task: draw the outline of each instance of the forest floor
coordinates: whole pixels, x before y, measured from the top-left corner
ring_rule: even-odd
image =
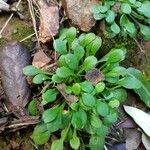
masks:
[[[0,11],[0,31],[1,35],[0,42],[0,50],[8,43],[14,41],[18,41],[24,45],[30,53],[32,58],[32,64],[36,63],[41,66],[43,60],[45,61],[53,61],[54,55],[53,57],[52,47],[53,37],[46,28],[42,28],[45,24],[46,19],[49,26],[54,36],[58,34],[59,30],[65,27],[74,26],[78,28],[83,32],[87,32],[91,31],[98,35],[102,38],[103,44],[101,48],[101,52],[97,54],[99,58],[100,57],[107,53],[110,49],[114,47],[125,46],[127,49],[127,55],[125,61],[123,61],[123,66],[130,67],[134,67],[140,70],[148,77],[150,76],[150,41],[145,41],[140,38],[135,39],[131,38],[124,38],[117,36],[113,38],[109,39],[104,36],[101,30],[101,26],[99,22],[95,23],[90,17],[87,17],[85,22],[84,15],[77,14],[76,16],[72,13],[76,12],[76,7],[71,9],[75,11],[66,10],[70,12],[64,12],[63,5],[66,11],[65,5],[67,5],[64,0],[60,3],[56,2],[45,2],[46,0],[41,1],[46,4],[40,4],[42,11],[38,10],[38,5],[36,5],[36,0],[30,1],[22,0],[19,4],[18,8],[19,12],[7,11]],[[0,132],[1,130],[0,139],[0,150],[31,150],[35,149],[44,150],[50,150],[50,142],[42,146],[38,146],[32,141],[31,137],[35,124],[37,124],[37,120],[33,118],[34,123],[30,121],[25,125],[21,126],[17,124],[24,123],[23,121],[15,124],[15,126],[11,129],[10,125],[14,125],[11,121],[17,121],[16,117],[12,113],[8,111],[5,105],[5,91],[0,83]],[[126,142],[127,147],[131,147],[127,150],[133,150],[132,147],[138,150],[143,150],[145,149],[142,143],[141,132],[138,130],[139,128],[129,116],[125,113],[121,106],[119,109],[120,114],[119,119],[110,129],[110,133],[106,139],[106,145],[114,145],[107,150],[124,150]],[[138,96],[134,93],[129,91],[127,100],[122,104],[133,106],[139,108],[144,111],[148,111],[147,107],[140,101]],[[33,86],[30,82],[30,86],[33,98],[37,96],[38,97],[39,88],[34,85]],[[39,57],[37,61],[33,62],[36,55],[41,48],[46,55],[46,58],[45,55],[41,58]],[[78,2],[76,0],[75,2],[82,6],[79,13],[86,11],[84,5],[81,5],[82,1]],[[12,6],[16,6],[17,2],[18,1],[10,0],[7,2]],[[50,14],[48,13],[53,13],[48,17],[52,17],[49,21],[45,16]],[[13,15],[5,27],[6,22],[12,13]],[[66,14],[74,16],[68,19]],[[44,20],[40,19],[43,15]],[[30,11],[32,6],[34,10]],[[78,19],[74,17],[80,17],[82,17]],[[56,18],[58,14],[59,18]],[[1,6],[1,0],[0,3]]]

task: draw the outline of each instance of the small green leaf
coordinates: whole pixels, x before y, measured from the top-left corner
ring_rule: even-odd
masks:
[[[149,40],[150,38],[150,27],[146,26],[141,24],[140,27],[140,31],[143,36],[144,36],[145,40]]]
[[[44,93],[43,93],[42,97],[43,99],[42,104],[44,105],[50,102],[51,102],[55,101],[57,96],[59,92],[55,89],[49,89]]]
[[[55,83],[61,83],[63,80],[64,79],[58,76],[59,75],[54,74],[52,77],[52,81]]]
[[[147,0],[143,2],[142,5],[136,10],[145,16],[149,18],[150,16],[150,10],[149,12],[150,5],[150,1],[147,1]]]
[[[53,46],[56,52],[57,51],[60,55],[64,54],[68,53],[67,52],[66,42],[61,39],[57,39],[55,40],[54,41]]]
[[[139,96],[144,103],[149,107],[150,107],[150,82],[147,80],[143,78],[142,80],[141,78],[142,86],[142,87],[138,89],[135,89],[135,91]]]
[[[84,60],[82,68],[87,72],[88,71],[96,66],[97,62],[98,62],[96,57],[92,56],[89,56]]]
[[[108,23],[112,23],[115,19],[115,15],[114,11],[110,10],[107,12],[107,14],[106,18],[105,18]]]
[[[75,130],[72,138],[72,140],[71,138],[69,142],[71,147],[72,148],[76,150],[79,148],[80,144],[80,139],[77,137],[76,132]]]
[[[104,121],[106,125],[107,124],[108,125],[113,123],[117,121],[118,117],[117,113],[110,113],[110,114],[106,116]]]
[[[72,90],[75,95],[79,95],[81,92],[81,87],[79,83],[75,83],[72,87]]]
[[[100,128],[102,124],[102,122],[99,117],[94,114],[92,114],[90,120],[91,125],[96,128]]]
[[[83,103],[82,97],[79,101],[79,104],[82,109],[86,111],[88,111],[92,108],[87,106]]]
[[[74,76],[74,73],[72,72],[73,71],[68,68],[64,67],[59,67],[61,68],[57,68],[56,73],[57,76],[61,78],[66,78],[72,76]]]
[[[118,108],[120,104],[120,102],[116,99],[112,100],[108,103],[108,105],[113,108]]]
[[[69,46],[70,48],[72,43],[76,37],[77,31],[75,27],[70,27],[66,33],[66,38]]]
[[[73,91],[72,92],[72,87],[70,86],[66,86],[65,89],[64,89],[67,94],[71,94]]]
[[[113,49],[103,57],[100,61],[101,62],[106,61],[108,63],[116,63],[121,61],[125,59],[126,51],[124,48],[119,48],[121,49]]]
[[[95,5],[92,6],[92,13],[95,14],[100,13],[100,5],[95,4]]]
[[[57,116],[60,110],[61,109],[57,107],[53,107],[53,108],[48,109],[45,111],[43,113],[42,117],[44,122],[47,123],[48,123],[54,120]]]
[[[92,95],[88,93],[83,93],[82,95],[82,99],[84,104],[89,107],[94,107],[96,103],[95,97]]]
[[[109,71],[111,72],[106,73],[106,77],[116,77],[125,76],[127,73],[126,68],[119,66],[117,66],[113,68]]]
[[[99,14],[94,14],[94,19],[96,20],[100,20],[106,17],[106,14],[105,14],[97,13]]]
[[[150,83],[142,73],[142,72],[136,69],[132,68],[128,68],[127,70],[129,75],[133,76],[134,77],[141,83],[141,87],[138,89],[134,89],[136,93],[140,96],[141,100],[149,107],[150,107]]]
[[[58,114],[56,118],[52,121],[48,123],[47,122],[47,127],[48,131],[52,132],[50,133],[55,132],[61,128],[62,122],[62,118],[61,114]]]
[[[36,102],[37,101],[33,100],[29,103],[28,108],[29,115],[30,114],[33,116],[39,115],[39,111],[37,107]]]
[[[101,93],[105,88],[105,83],[103,82],[99,82],[95,87],[95,89],[97,93]]]
[[[70,106],[72,110],[73,110],[77,111],[78,107],[78,103],[74,102],[70,105]]]
[[[59,39],[60,39],[64,40],[66,37],[66,33],[68,30],[68,28],[64,28],[60,30]]]
[[[78,68],[78,61],[77,57],[73,54],[67,54],[65,57],[66,64],[67,64],[70,69],[75,70]]]
[[[90,33],[86,34],[82,43],[80,44],[84,47],[91,43],[96,37],[97,36],[93,33]]]
[[[128,1],[132,4],[135,4],[136,2],[136,0],[130,0]]]
[[[113,98],[114,100],[114,98],[118,100],[120,102],[122,102],[126,100],[127,98],[127,94],[126,90],[122,88],[117,88],[119,89],[113,89],[115,90],[111,91],[111,93],[113,96],[112,100]]]
[[[100,12],[102,13],[106,13],[108,9],[108,8],[109,7],[105,6],[100,5],[99,8]]]
[[[28,66],[27,65],[24,69],[23,67],[23,73],[28,76],[34,76],[43,72],[43,71],[31,65]]]
[[[112,31],[116,34],[120,33],[120,27],[114,22],[113,22],[110,28],[111,28]]]
[[[121,11],[126,14],[131,14],[131,10],[132,12],[131,6],[127,3],[122,3],[121,6]]]
[[[77,57],[78,61],[81,60],[81,57],[82,59],[85,53],[84,48],[82,46],[78,45],[72,50],[74,51],[74,55]]]
[[[132,37],[134,37],[135,36],[137,31],[134,23],[131,22],[126,15],[122,15],[120,19],[120,23],[123,28],[124,26],[124,30]]]
[[[40,124],[38,125],[34,128],[34,130],[32,136],[33,141],[37,144],[40,145],[46,144],[48,141],[50,137],[50,133],[47,129],[45,124]]]
[[[91,53],[89,54],[94,55],[95,55],[100,48],[102,44],[102,39],[101,38],[97,36],[96,39],[92,42],[91,51],[90,49]]]
[[[86,112],[82,109],[80,108],[78,111],[74,112],[73,113],[71,122],[74,128],[77,129],[82,129],[85,125],[87,121],[87,117]]]
[[[63,142],[64,143],[62,139],[59,139],[52,142],[51,150],[64,150],[63,146]]]
[[[81,46],[84,42],[84,40],[86,35],[87,34],[84,33],[80,34],[79,38],[78,36],[79,43]]]
[[[91,82],[87,81],[83,81],[85,82],[80,83],[82,91],[89,93],[91,93],[94,89],[94,88]]]
[[[61,67],[65,66],[66,68],[67,64],[65,60],[66,55],[61,55],[59,58],[58,63],[59,67]]]
[[[142,86],[140,81],[136,78],[133,76],[128,76],[130,75],[127,76],[123,78],[118,81],[118,85],[122,86],[128,89],[138,89]]]
[[[91,135],[89,144],[90,148],[90,150],[103,150],[104,148],[105,141],[105,137],[104,136],[92,135]]]
[[[96,106],[96,111],[97,109],[98,114],[104,117],[108,115],[109,111],[108,105],[106,103],[102,102],[99,101]]]
[[[138,1],[136,1],[134,5],[138,8],[142,6],[142,3]]]
[[[42,82],[46,80],[51,79],[51,78],[44,74],[37,74],[33,79],[33,83],[37,84],[41,84]]]

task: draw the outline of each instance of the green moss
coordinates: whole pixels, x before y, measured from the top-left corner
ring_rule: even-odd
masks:
[[[0,38],[0,48],[2,48],[6,43],[7,42],[5,38],[1,37],[3,38]]]
[[[101,48],[105,51],[109,51],[111,48],[118,47],[126,47],[128,51],[136,49],[136,45],[135,41],[131,38],[125,38],[118,36],[119,37],[115,37],[110,39],[103,37],[102,36],[103,42],[103,48]]]
[[[21,40],[25,38],[34,33],[34,32],[33,28],[29,27],[28,26],[24,24],[19,23],[17,24],[16,25],[16,32],[12,34],[12,40],[20,41]],[[31,38],[27,39],[26,40],[22,42],[29,50],[32,50],[33,48],[33,43],[31,39]]]

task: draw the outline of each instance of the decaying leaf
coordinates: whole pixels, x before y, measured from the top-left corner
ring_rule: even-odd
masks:
[[[129,128],[127,129],[132,128],[136,128],[137,126],[134,121],[130,118],[129,117],[120,122],[116,125],[116,128]]]
[[[28,83],[27,83],[25,75],[23,75],[23,68],[30,63],[30,55],[27,51],[20,43],[15,42],[13,43],[7,44],[0,52],[0,68],[2,83],[7,99],[6,100],[6,105],[9,111],[15,113],[16,117],[20,117],[25,115],[24,110],[24,108],[28,101],[28,99],[30,95],[30,89]]]
[[[101,71],[97,69],[93,69],[89,71],[88,71],[85,76],[85,79],[89,81],[94,85],[95,85],[99,82],[104,80],[104,75],[100,72]]]
[[[52,36],[54,36],[58,33],[59,27],[59,11],[58,6],[52,5],[54,6],[48,6],[45,2],[44,0],[40,0],[39,2],[40,8],[40,21],[39,34],[39,38],[42,43],[44,43],[48,41],[52,40]]]
[[[149,137],[143,133],[142,134],[142,142],[146,149],[149,150],[150,150],[150,137]]]
[[[111,145],[107,146],[107,148],[109,150],[126,150],[125,143],[116,143],[118,144],[114,144],[110,146]]]
[[[41,49],[39,52],[35,53],[33,60],[32,65],[38,68],[43,68],[44,66],[49,64],[51,60],[51,58],[49,58]]]
[[[131,116],[138,125],[145,133],[147,135],[150,137],[150,114],[148,114],[139,109],[129,106],[124,106],[125,111]]]
[[[126,144],[126,149],[129,150],[134,150],[138,148],[141,142],[141,133],[136,129],[125,129]]]
[[[56,87],[60,92],[65,99],[69,105],[70,105],[78,99],[75,95],[67,94],[65,91],[65,89],[66,85],[64,84],[58,84]]]
[[[99,0],[62,0],[62,4],[65,10],[67,17],[71,20],[72,24],[76,26],[82,30],[82,31],[86,31],[87,32],[95,25],[95,21],[93,17],[93,15],[91,11],[93,5],[95,4],[99,4]]]

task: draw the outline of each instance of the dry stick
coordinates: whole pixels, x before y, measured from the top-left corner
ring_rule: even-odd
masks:
[[[32,34],[31,34],[23,39],[18,42],[22,42],[30,38],[36,34],[34,33]]]
[[[106,146],[107,145],[104,145],[104,149],[107,150],[108,150]]]
[[[1,30],[0,31],[0,35],[1,37],[2,33],[8,24],[12,17],[13,17],[14,13],[11,13],[11,14],[7,20],[4,24]],[[21,1],[22,0],[19,0],[17,4],[16,5],[16,9],[18,7]]]
[[[141,52],[145,54],[145,52],[142,48],[139,42],[134,38],[133,38],[139,48]]]
[[[30,13],[32,20],[33,24],[36,37],[38,42],[38,46],[40,46],[39,38],[38,37],[38,33],[36,27],[36,23],[34,11],[32,2],[30,1],[32,0],[27,0],[28,2]]]

